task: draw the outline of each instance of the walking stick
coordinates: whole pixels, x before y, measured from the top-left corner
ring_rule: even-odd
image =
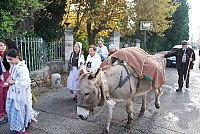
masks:
[[[189,69],[190,65],[190,62],[191,64],[190,58],[192,58],[193,52],[192,52],[191,56],[190,56],[188,65],[186,75],[184,82],[185,82],[185,87],[186,85],[186,83],[188,74],[190,67]]]

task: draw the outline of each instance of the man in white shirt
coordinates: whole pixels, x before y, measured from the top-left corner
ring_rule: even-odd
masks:
[[[106,60],[104,59],[107,58],[108,54],[108,50],[106,46],[103,45],[103,41],[104,40],[100,39],[98,41],[97,53],[101,56],[101,61],[102,61]]]

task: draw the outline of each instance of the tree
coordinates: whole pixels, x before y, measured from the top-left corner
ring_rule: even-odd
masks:
[[[62,20],[62,18],[65,13],[65,6],[66,0],[53,0],[52,2],[48,4],[48,5],[39,15],[37,20],[34,24],[35,26],[34,30],[37,35],[41,37],[46,41],[56,40],[57,39],[61,37],[63,32],[63,28],[60,24],[60,23]]]
[[[153,25],[152,31],[148,31],[147,34],[147,35],[148,43],[147,41],[148,47],[147,45],[148,50],[155,51],[156,51],[158,47],[158,43],[162,42],[161,40],[164,35],[165,30],[166,30],[171,27],[171,26],[173,23],[173,21],[168,19],[169,18],[171,18],[179,3],[173,0],[153,0],[155,1],[149,0],[133,0],[129,5],[129,15],[128,15],[132,21],[133,22],[131,26],[136,30],[134,35],[132,36],[135,37],[140,37],[141,40],[143,40],[143,38],[141,38],[141,34],[143,34],[143,31],[140,30],[140,25],[141,21],[151,21]],[[146,48],[146,46],[142,46],[145,48]]]
[[[172,19],[174,23],[173,23],[172,27],[165,32],[165,39],[166,49],[173,48],[171,47],[177,44],[180,44],[182,40],[188,40],[189,38],[189,16],[188,12],[189,10],[189,6],[186,0],[178,0],[176,1],[180,1],[180,5],[177,9],[173,15],[170,19],[171,21]]]
[[[49,0],[25,0],[27,1],[21,0],[2,0],[4,1],[0,3],[1,10],[0,11],[0,21],[1,23],[0,28],[1,38],[8,38],[11,36],[15,36],[18,34],[27,34],[28,31],[34,32],[34,24],[35,16],[43,9],[45,9],[46,4],[50,3],[47,1]]]
[[[66,13],[63,20],[62,24],[66,23],[66,21],[68,25],[70,22],[70,27],[75,27],[74,31],[77,37],[79,30],[84,30],[81,28],[87,28],[88,42],[90,44],[94,43],[96,35],[107,36],[111,31],[115,30],[119,31],[122,36],[131,35],[137,30],[139,31],[140,26],[140,22],[146,20],[153,22],[153,30],[150,36],[154,33],[159,35],[159,36],[163,35],[163,32],[172,25],[172,21],[165,19],[171,17],[177,6],[177,3],[172,0],[161,0],[157,1],[147,0],[143,1],[139,0],[134,0],[129,3],[125,0],[115,1],[117,0],[100,0],[96,1],[92,0],[86,0],[82,1],[78,0],[73,0],[75,1],[68,2],[66,8]]]
[[[172,23],[172,21],[171,20],[167,20],[167,18],[171,17],[175,10],[176,10],[177,6],[178,3],[173,0],[153,0],[155,1],[149,0],[134,0],[130,2],[129,11],[129,15],[128,15],[133,23],[132,24],[133,27],[135,27],[135,29],[140,29],[140,22],[143,21],[150,21],[153,23],[153,27],[152,32],[161,35],[163,34],[165,30],[169,28]]]
[[[66,14],[63,18],[63,26],[66,22],[70,23],[70,27],[74,27],[74,31],[76,35],[79,30],[82,30],[80,25],[82,25],[86,27],[86,29],[88,37],[88,43],[90,44],[94,44],[97,34],[104,35],[102,36],[107,36],[108,34],[114,30],[121,31],[127,31],[125,30],[121,30],[125,28],[125,22],[127,18],[126,11],[124,10],[128,7],[125,0],[115,1],[117,0],[100,0],[96,1],[92,0],[84,0],[86,1],[79,0],[75,0],[70,3],[69,1],[67,4],[66,9],[67,13]]]

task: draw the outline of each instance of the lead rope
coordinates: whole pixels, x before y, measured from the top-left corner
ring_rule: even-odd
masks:
[[[96,114],[94,114],[93,120],[94,119],[102,112],[103,108],[103,106],[100,107],[102,107],[100,111]],[[103,93],[100,91],[100,87],[98,90],[99,93]]]
[[[106,99],[109,99],[110,95],[109,96],[109,91],[107,86],[108,86],[104,78],[104,81],[102,81],[102,86],[103,90],[102,88],[103,92],[102,94],[104,97],[104,101],[106,101]],[[105,72],[101,71],[100,73],[101,73],[97,78],[95,82],[96,83],[100,78],[102,80],[103,74]],[[95,113],[93,118],[95,119],[102,111],[103,109],[103,105],[101,109],[96,115]],[[98,91],[100,94],[101,92],[100,90],[99,92],[100,88]],[[107,85],[104,85],[105,84]],[[106,93],[105,94],[105,92],[106,92]],[[107,97],[108,97],[109,98],[107,98]]]
[[[97,114],[95,114],[93,119],[97,119],[95,118],[102,112],[103,108],[103,105],[101,109]]]
[[[146,60],[148,57],[148,56],[147,54],[143,61],[142,66],[142,68],[140,74],[142,78],[144,68],[144,64]]]

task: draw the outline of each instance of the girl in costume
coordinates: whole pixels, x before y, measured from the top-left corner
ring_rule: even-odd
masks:
[[[6,50],[6,42],[4,40],[0,40],[0,124],[6,123],[5,114],[6,114],[5,105],[7,95],[8,87],[8,83],[6,81],[7,77],[8,79],[9,73],[6,69],[3,63],[3,57],[4,57],[3,55]]]
[[[10,125],[10,130],[12,130],[16,131],[16,134],[28,134],[25,130],[31,122],[32,121],[36,121],[35,116],[36,118],[36,114],[34,111],[32,107],[32,97],[30,88],[31,80],[29,75],[29,71],[26,64],[25,65],[25,61],[21,61],[20,58],[19,52],[15,49],[10,49],[7,54],[6,57],[7,61],[11,64],[11,67],[9,71],[10,75],[7,80],[8,85],[9,83],[9,88],[6,101],[6,110],[8,118],[8,122]]]

